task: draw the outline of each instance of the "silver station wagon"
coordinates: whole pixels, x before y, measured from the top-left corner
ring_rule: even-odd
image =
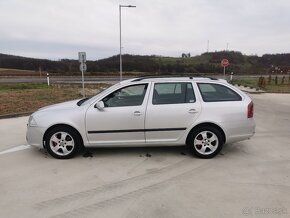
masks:
[[[27,126],[27,140],[30,145],[46,149],[51,156],[61,159],[72,158],[82,147],[117,147],[140,146],[179,146],[188,145],[193,154],[201,158],[211,158],[217,155],[225,143],[231,143],[251,138],[255,131],[255,122],[253,118],[253,103],[250,97],[224,80],[211,78],[179,77],[158,78],[150,77],[143,77],[126,80],[114,85],[93,97],[79,100],[71,101],[41,108],[30,116]]]

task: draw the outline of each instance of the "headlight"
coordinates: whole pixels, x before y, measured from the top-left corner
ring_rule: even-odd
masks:
[[[38,125],[37,124],[33,116],[30,116],[29,119],[28,124],[30,127],[34,127]]]

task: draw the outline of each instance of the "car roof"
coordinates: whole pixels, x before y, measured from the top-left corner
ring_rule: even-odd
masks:
[[[223,79],[219,79],[210,77],[163,77],[155,76],[152,76],[148,77],[142,77],[131,79],[125,80],[120,83],[126,83],[145,82],[193,82],[191,81],[204,82],[217,81],[226,83],[227,81]]]

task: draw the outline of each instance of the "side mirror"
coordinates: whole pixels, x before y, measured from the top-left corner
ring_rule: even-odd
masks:
[[[95,104],[95,108],[100,109],[98,110],[103,110],[105,107],[104,102],[102,101],[100,101]]]

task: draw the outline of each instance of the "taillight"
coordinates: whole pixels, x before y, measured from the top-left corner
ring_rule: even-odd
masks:
[[[254,111],[252,110],[254,110],[254,106],[252,100],[248,105],[248,111],[247,116],[248,118],[252,118],[253,116]]]

